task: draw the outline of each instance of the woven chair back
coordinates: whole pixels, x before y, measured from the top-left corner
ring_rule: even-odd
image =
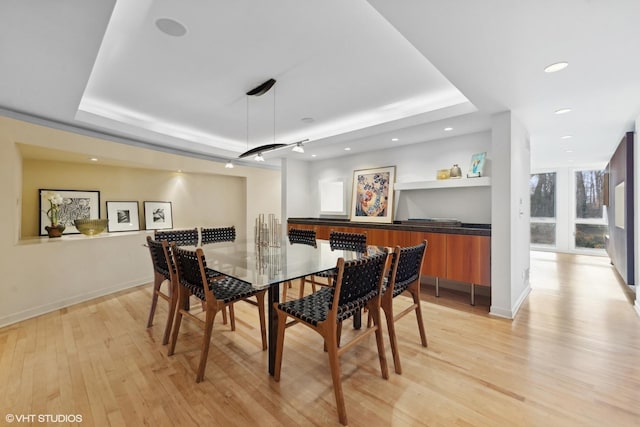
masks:
[[[316,234],[315,230],[311,229],[302,229],[290,228],[288,232],[288,237],[291,244],[297,243],[298,244],[304,244],[312,246],[316,246]]]
[[[427,242],[423,241],[421,244],[414,246],[401,248],[397,247],[392,256],[391,279],[391,284],[393,287],[394,296],[402,292],[412,283],[420,279],[421,266],[426,252]]]
[[[364,233],[353,233],[347,232],[331,231],[330,233],[329,240],[331,249],[350,250],[365,253],[367,246],[367,235]]]
[[[387,266],[387,258],[388,254],[385,252],[346,262],[341,258],[338,263],[338,272],[335,286],[327,288],[333,298],[330,299],[329,307],[330,311],[336,301],[338,305],[337,310],[337,320],[341,321],[350,317],[363,308],[373,299],[379,296],[380,291]]]
[[[151,238],[151,236],[147,236],[147,243],[151,256],[154,270],[158,273],[168,278],[173,270],[173,266],[170,258],[167,259],[170,250],[167,241],[156,241]]]
[[[229,226],[231,227],[208,228],[201,228],[201,244],[205,244],[218,242],[233,241],[236,239],[236,233],[235,226]]]
[[[156,230],[154,234],[154,239],[158,241],[163,241],[165,240],[170,243],[176,243],[177,246],[196,246],[198,243],[198,232],[197,227],[193,229],[177,230]]]

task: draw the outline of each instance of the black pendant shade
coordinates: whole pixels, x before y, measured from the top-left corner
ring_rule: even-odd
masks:
[[[245,152],[238,156],[238,158],[242,158],[256,154],[265,152],[277,149],[288,145],[289,144],[278,143],[275,143],[271,144],[267,144],[257,147],[256,147]]]
[[[271,78],[263,83],[247,92],[246,95],[251,96],[260,96],[269,91],[271,88],[276,82],[276,80]]]

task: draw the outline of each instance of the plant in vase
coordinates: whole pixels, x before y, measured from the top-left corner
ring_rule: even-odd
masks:
[[[60,210],[60,206],[64,200],[60,194],[53,192],[48,191],[42,194],[48,201],[50,206],[48,210],[45,212],[50,221],[51,226],[45,226],[49,237],[60,237],[64,231],[65,227],[62,223],[61,225],[59,220]]]

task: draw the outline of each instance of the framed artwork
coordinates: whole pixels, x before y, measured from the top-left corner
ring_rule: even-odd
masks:
[[[390,223],[393,219],[393,189],[395,178],[395,166],[386,167],[354,171],[350,221]]]
[[[485,176],[483,172],[486,154],[486,152],[483,152],[472,155],[470,167],[466,177],[478,177]]]
[[[171,202],[144,201],[145,226],[147,230],[168,229],[173,228],[172,219],[172,209]]]
[[[51,224],[50,220],[47,213],[50,207],[48,197],[52,194],[60,196],[61,202],[58,206],[58,217],[59,223],[65,226],[63,234],[80,234],[73,223],[75,219],[100,219],[100,191],[94,191],[60,190],[52,189],[39,189],[39,207],[40,211],[39,222],[39,232],[42,237],[48,234],[45,227]]]
[[[106,204],[108,224],[108,232],[138,231],[140,228],[139,224],[138,203],[137,201],[107,201]]]

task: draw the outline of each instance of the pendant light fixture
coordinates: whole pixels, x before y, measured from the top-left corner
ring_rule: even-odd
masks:
[[[274,91],[273,105],[274,103],[273,114],[273,131],[274,143],[264,145],[250,149],[240,155],[239,158],[247,157],[255,154],[254,160],[259,161],[264,161],[263,152],[274,150],[274,149],[286,146],[288,144],[279,144],[275,143],[275,93]],[[276,79],[270,79],[247,92],[246,94],[248,97],[253,96],[260,96],[268,92],[273,87],[276,82]],[[248,134],[249,126],[248,122],[249,120],[249,98],[247,98],[247,148],[248,146],[249,138]]]

